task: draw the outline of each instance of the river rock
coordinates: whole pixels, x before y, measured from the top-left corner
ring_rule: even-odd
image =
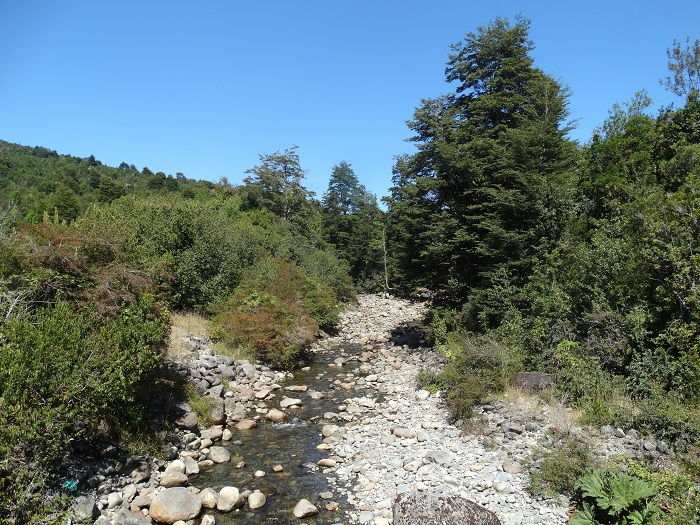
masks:
[[[276,409],[270,409],[265,416],[266,419],[272,422],[278,423],[286,421],[288,417],[286,413],[280,410]]]
[[[419,401],[423,401],[427,400],[430,396],[430,392],[426,390],[419,390],[416,394],[416,399]]]
[[[197,474],[201,471],[198,464],[193,457],[187,456],[182,457],[182,461],[185,467],[185,474],[190,475]]]
[[[130,471],[129,475],[135,484],[148,481],[152,474],[150,466],[146,461],[141,461]]]
[[[168,524],[173,524],[178,521],[186,521],[196,518],[200,514],[202,507],[202,501],[198,495],[183,487],[176,487],[172,488],[168,488],[154,497],[149,510],[149,515],[157,522]]]
[[[174,423],[177,427],[189,430],[194,430],[198,429],[199,423],[197,416],[188,403],[182,402],[176,402],[173,406],[173,413],[175,418]]]
[[[222,439],[223,433],[223,429],[219,426],[215,426],[201,431],[200,436],[201,439],[210,439],[214,442]]]
[[[216,525],[217,523],[216,518],[212,515],[206,515],[202,517],[202,519],[200,525]]]
[[[259,390],[254,394],[255,398],[260,399],[264,399],[268,396],[269,396],[273,389],[271,388],[263,388]]]
[[[203,506],[208,509],[216,508],[218,501],[219,495],[217,491],[211,488],[207,487],[200,492],[199,496],[202,501]]]
[[[220,490],[217,505],[217,509],[222,512],[228,512],[237,508],[241,508],[244,504],[244,499],[237,487],[226,486]]]
[[[318,514],[318,510],[308,499],[303,499],[298,502],[293,511],[294,515],[298,518],[303,518],[311,516]]]
[[[121,508],[114,513],[111,522],[107,517],[107,523],[115,525],[152,525],[152,523],[142,512],[133,512],[127,509]],[[99,525],[96,521],[94,525]],[[107,516],[100,516],[100,518],[105,517]]]
[[[322,435],[325,437],[331,436],[333,434],[339,431],[340,427],[336,425],[330,424],[328,425],[324,425],[322,428]]]
[[[208,457],[215,463],[224,463],[230,461],[231,457],[231,454],[228,449],[220,446],[210,446]]]
[[[511,460],[507,460],[503,462],[502,467],[503,471],[510,474],[517,474],[522,473],[523,469],[521,465],[516,461]]]
[[[107,498],[108,502],[108,509],[113,509],[118,506],[122,504],[123,500],[122,494],[118,492],[113,492],[109,494]]]
[[[237,422],[234,428],[238,430],[248,430],[254,428],[258,426],[256,421],[247,419],[245,419]]]
[[[253,510],[261,508],[266,504],[266,497],[263,493],[258,490],[256,490],[248,496],[248,504],[249,508]]]
[[[224,423],[226,419],[225,402],[222,398],[212,398],[213,405],[209,412],[209,416],[212,422],[219,424]]]
[[[80,496],[74,500],[72,508],[75,519],[79,522],[85,522],[94,520],[100,513],[95,500],[92,496],[88,495]]]
[[[400,494],[396,497],[393,508],[394,525],[501,525],[500,521],[494,513],[469,500],[455,496],[446,496],[430,493],[412,491]]]
[[[168,488],[173,487],[179,487],[185,485],[188,481],[188,477],[185,473],[177,468],[171,469],[166,469],[164,473],[162,474],[159,482],[160,486]],[[184,465],[183,468],[184,471]]]
[[[403,427],[398,427],[393,430],[393,435],[399,438],[404,438],[411,439],[416,437],[416,432],[407,428]]]
[[[288,408],[288,407],[301,405],[302,403],[301,399],[284,397],[280,402],[280,407],[283,408]]]

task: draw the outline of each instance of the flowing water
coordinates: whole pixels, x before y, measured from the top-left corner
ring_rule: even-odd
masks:
[[[260,523],[326,525],[343,522],[342,510],[347,504],[339,494],[334,493],[332,498],[322,499],[319,495],[332,489],[317,462],[329,454],[316,448],[322,442],[321,429],[326,424],[343,424],[323,417],[328,412],[337,413],[344,400],[350,397],[378,397],[375,389],[364,389],[359,357],[364,348],[358,345],[345,345],[320,350],[313,354],[313,360],[310,365],[294,372],[294,377],[280,383],[281,389],[274,392],[276,398],[263,402],[269,408],[278,408],[279,401],[284,397],[301,399],[303,404],[298,408],[285,409],[290,418],[284,423],[271,423],[259,418],[257,428],[234,432],[234,442],[216,444],[228,447],[233,456],[231,462],[214,465],[191,478],[191,483],[201,488],[211,487],[217,490],[224,486],[235,486],[241,491],[257,489],[268,495],[266,506],[253,512],[247,508],[225,514],[210,511],[221,525],[244,525]],[[319,510],[318,516],[301,519],[296,518],[291,511],[301,498],[309,499]],[[306,392],[284,390],[289,385],[304,385],[309,388]],[[340,509],[335,511],[326,510],[325,506],[331,502],[340,503]],[[348,360],[341,366],[333,366],[338,357]],[[274,472],[271,468],[277,465],[283,466],[283,472]],[[255,477],[255,471],[265,472],[264,477]],[[245,466],[238,468],[240,462],[244,462]]]

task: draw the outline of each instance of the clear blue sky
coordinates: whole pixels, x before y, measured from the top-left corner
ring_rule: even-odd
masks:
[[[658,85],[667,72],[666,51],[675,39],[700,38],[700,0],[519,1],[501,0],[317,0],[240,2],[212,0],[204,2],[168,0],[0,1],[0,139],[31,146],[39,145],[79,157],[93,156],[112,167],[123,161],[169,174],[180,172],[191,178],[217,181],[224,175],[233,183],[241,183],[245,170],[258,164],[258,155],[298,145],[302,167],[308,170],[306,185],[320,195],[325,191],[332,166],[343,160],[350,163],[361,182],[379,196],[388,194],[394,155],[413,151],[406,122],[421,99],[435,97],[453,89],[443,79],[449,46],[499,15],[511,18],[520,13],[532,20],[535,64],[571,88],[570,109],[579,126],[571,136],[585,143],[615,102],[627,102],[639,89],[646,89],[658,106],[678,100]]]

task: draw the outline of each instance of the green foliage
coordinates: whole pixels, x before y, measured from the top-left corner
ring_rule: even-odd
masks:
[[[576,485],[582,494],[582,505],[570,522],[573,525],[641,525],[653,523],[653,515],[658,511],[658,507],[648,501],[659,491],[655,484],[617,472],[604,470],[595,470],[582,476]]]
[[[558,387],[566,397],[570,403],[583,409],[587,421],[593,423],[609,423],[612,417],[609,408],[608,403],[613,393],[613,386],[611,378],[602,371],[595,356],[587,355],[582,352],[578,343],[564,340],[556,347],[555,356],[559,364],[556,382]]]
[[[150,297],[142,296],[135,305],[123,308],[115,318],[105,321],[89,311],[78,310],[63,299],[54,305],[41,308],[30,317],[10,319],[2,329],[2,343],[0,347],[0,369],[2,373],[0,388],[0,485],[0,510],[21,521],[39,509],[45,510],[43,492],[33,492],[38,489],[46,490],[60,462],[74,440],[84,439],[110,428],[117,436],[122,428],[133,429],[143,424],[142,419],[147,403],[139,394],[142,383],[154,374],[159,358],[158,348],[166,334],[167,312]],[[26,486],[30,470],[40,485],[33,488]]]
[[[533,467],[530,473],[528,485],[528,490],[537,495],[554,496],[562,494],[572,497],[576,492],[576,481],[593,466],[593,462],[590,447],[585,441],[569,438],[564,438],[557,441],[548,449],[535,451],[533,455]]]
[[[664,86],[671,92],[679,96],[697,94],[700,92],[700,40],[696,39],[691,47],[690,37],[686,37],[686,48],[682,50],[680,41],[674,40],[672,49],[667,49],[668,63],[668,69],[673,74],[660,82]]]
[[[278,151],[272,154],[260,155],[261,164],[246,171],[250,176],[245,179],[245,194],[251,207],[267,209],[279,217],[293,224],[300,232],[311,233],[309,220],[313,212],[312,203],[309,199],[315,194],[303,187],[302,182],[305,177],[305,172],[301,167],[296,145],[282,152]]]
[[[493,339],[465,334],[451,333],[440,347],[448,352],[450,360],[437,377],[425,377],[435,386],[439,386],[447,391],[447,402],[455,419],[466,419],[472,416],[474,407],[485,400],[488,396],[501,391],[509,384],[520,369],[519,355]]]
[[[700,419],[697,406],[689,408],[671,400],[667,395],[657,392],[653,397],[644,399],[639,402],[637,413],[631,418],[630,425],[641,431],[657,437],[673,445],[676,450],[681,451],[697,450],[700,445]]]
[[[183,176],[176,179],[162,174],[162,186],[155,188],[149,187],[150,178],[146,175],[153,174],[146,167],[142,175],[135,166],[122,162],[119,167],[106,166],[92,156],[83,159],[57,153],[46,148],[21,146],[0,140],[0,209],[12,203],[17,207],[18,222],[37,222],[47,211],[52,218],[56,208],[59,221],[70,222],[84,213],[92,204],[110,202],[126,194],[142,197],[163,191],[187,192],[191,197],[204,198],[215,186],[209,181],[194,181]]]
[[[253,349],[257,358],[272,365],[289,368],[295,365],[303,348],[315,339],[321,322],[332,324],[337,321],[338,306],[334,294],[322,283],[305,276],[296,265],[282,260],[269,258],[260,261],[243,276],[240,284],[228,299],[211,307],[214,332],[215,336],[230,345],[243,345]]]
[[[383,269],[383,261],[381,257],[382,213],[377,204],[376,197],[370,193],[359,182],[354,172],[348,163],[344,161],[333,167],[327,190],[323,197],[323,228],[327,241],[334,246],[340,257],[348,262],[353,279],[359,288],[365,291],[375,291],[385,288]]]
[[[665,525],[683,525],[696,522],[700,513],[700,494],[697,483],[698,476],[682,472],[675,472],[667,470],[650,470],[647,466],[632,460],[625,460],[623,465],[631,475],[658,487],[658,493],[653,502],[663,511],[655,515],[654,523]]]

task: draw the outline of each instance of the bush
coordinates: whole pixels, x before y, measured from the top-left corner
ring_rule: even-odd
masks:
[[[536,452],[533,456],[533,467],[530,473],[528,490],[534,494],[539,495],[553,496],[562,494],[572,497],[576,491],[575,485],[578,479],[588,470],[592,467],[592,458],[589,445],[585,442],[571,438],[566,438],[555,442],[550,450]]]
[[[644,481],[652,483],[658,487],[658,493],[655,499],[655,504],[663,511],[656,514],[654,523],[660,525],[685,525],[696,522],[700,516],[700,487],[697,483],[697,472],[693,479],[693,473],[673,472],[666,470],[652,470],[637,462],[630,460],[625,460],[624,465],[630,474]]]
[[[229,299],[211,307],[212,314],[213,335],[231,345],[244,345],[252,348],[257,358],[272,365],[289,368],[293,366],[303,347],[314,340],[320,325],[308,311],[324,312],[324,317],[330,314],[328,302],[313,302],[319,300],[328,301],[330,294],[321,292],[312,293],[316,290],[295,264],[277,259],[264,259],[244,275],[240,285]]]
[[[658,398],[642,400],[639,404],[639,410],[633,420],[632,426],[641,431],[662,439],[677,450],[683,452],[700,446],[700,419],[697,409],[691,410],[663,398]]]
[[[490,394],[501,392],[511,381],[520,368],[519,356],[495,340],[487,337],[479,337],[471,335],[451,333],[447,338],[446,343],[437,346],[447,353],[450,360],[440,374],[431,380],[447,391],[447,402],[455,418],[465,419],[473,416],[473,408],[487,398]]]
[[[149,296],[142,296],[136,305],[123,308],[115,319],[104,320],[90,310],[79,310],[72,304],[60,299],[55,305],[42,308],[29,317],[11,319],[4,327],[0,347],[0,463],[0,506],[20,522],[32,512],[32,506],[42,507],[42,491],[27,490],[27,468],[46,485],[72,442],[92,437],[108,429],[118,434],[122,428],[131,430],[140,425],[145,400],[138,396],[142,382],[154,373],[159,360],[158,347],[165,337],[168,313]]]

